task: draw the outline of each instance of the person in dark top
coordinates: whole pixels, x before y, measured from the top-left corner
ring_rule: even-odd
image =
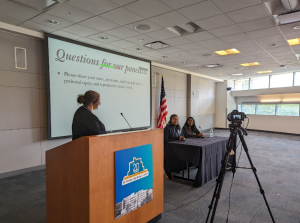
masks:
[[[106,132],[104,124],[99,120],[97,116],[92,113],[93,110],[97,109],[100,104],[101,104],[100,99],[100,94],[94,91],[89,90],[91,91],[86,91],[84,95],[78,95],[77,101],[79,104],[83,104],[83,106],[79,107],[75,113],[73,118],[72,129],[72,140],[74,140],[83,136],[89,136],[93,135],[106,134]]]
[[[200,132],[197,128],[195,124],[195,120],[191,117],[190,117],[188,118],[187,118],[186,122],[182,129],[184,137],[188,138],[191,137],[195,138],[196,137],[203,137],[203,133],[200,133]]]
[[[179,124],[178,123],[178,117],[176,114],[172,114],[174,115],[171,115],[170,120],[164,129],[164,147],[166,147],[168,143],[169,142],[177,140],[185,140],[185,139],[181,131],[181,128]]]

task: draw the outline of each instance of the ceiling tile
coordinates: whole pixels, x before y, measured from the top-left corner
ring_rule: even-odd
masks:
[[[143,19],[142,17],[128,10],[121,7],[121,8],[116,9],[103,14],[101,14],[101,17],[113,22],[118,23],[116,24],[124,25],[138,21]]]
[[[112,42],[109,44],[122,48],[126,48],[137,45],[133,43],[125,40],[117,40],[119,41]]]
[[[284,34],[284,35],[287,40],[289,39],[300,38],[300,33],[298,32],[290,32],[292,33],[288,33]]]
[[[258,38],[272,36],[280,34],[280,32],[277,27],[270,27],[272,28],[261,29],[263,30],[258,30],[247,32],[248,35],[252,38]]]
[[[232,35],[224,37],[221,37],[220,39],[227,43],[231,43],[240,41],[247,40],[249,39],[248,35],[245,33],[239,33],[241,34]]]
[[[46,26],[36,23],[30,21],[26,21],[28,22],[25,22],[20,25],[18,25],[18,26],[29,29],[37,31],[41,31],[52,32],[56,30],[58,30],[53,28],[52,28],[48,26]]]
[[[136,22],[126,25],[127,28],[131,29],[140,33],[147,33],[152,32],[163,29],[164,28],[148,20],[142,20],[137,22]],[[134,28],[139,25],[148,25],[152,28],[149,30],[144,31],[142,30],[138,30]]]
[[[181,52],[182,50],[175,47],[170,47],[166,48],[158,50],[158,51],[163,53],[170,54],[178,52]]]
[[[295,32],[299,34],[300,37],[300,30],[298,29],[293,29],[294,26],[300,26],[300,22],[294,22],[296,23],[292,23],[278,26],[280,29],[284,34],[289,33],[293,33]]]
[[[100,17],[97,16],[86,20],[79,23],[80,24],[93,29],[100,31],[106,31],[112,29],[113,29],[119,26],[118,24],[112,22]]]
[[[141,45],[133,45],[135,46],[131,46],[127,48],[126,46],[126,49],[139,53],[148,52],[146,51],[150,51],[153,50],[147,47],[145,47]],[[139,51],[136,50],[138,48],[143,50]]]
[[[198,25],[205,30],[209,30],[222,27],[227,26],[234,24],[234,23],[227,15],[223,14],[219,15],[218,15],[204,19],[198,20],[194,22],[194,23]]]
[[[62,30],[68,32],[85,37],[98,33],[99,31],[80,25],[77,24],[70,26]]]
[[[236,10],[244,8],[258,4],[261,4],[261,0],[226,0],[212,0],[212,2],[216,4],[223,12],[227,12]]]
[[[174,9],[178,9],[181,8],[194,4],[204,1],[206,0],[183,0],[185,1],[181,0],[161,0],[161,2],[163,2],[169,6]]]
[[[156,41],[156,39],[154,39],[145,35],[136,35],[138,36],[134,36],[126,39],[126,40],[134,43],[139,45],[143,45],[148,43]]]
[[[169,7],[158,0],[150,0],[152,1],[146,0],[138,0],[140,1],[136,1],[125,6],[123,7],[145,18],[147,18],[162,14],[173,10]]]
[[[110,1],[122,6],[123,5],[129,4],[130,3],[135,1],[137,0],[110,0]]]
[[[87,38],[82,38],[82,36],[79,40],[78,38],[78,41],[86,43],[93,45],[97,45],[97,47],[100,43],[101,45],[101,42]]]
[[[153,17],[148,20],[150,20],[155,23],[165,28],[166,28],[177,25],[182,24],[184,24],[190,22],[190,20],[189,20],[175,11],[173,11],[157,16]]]
[[[177,46],[176,47],[182,50],[190,50],[194,49],[203,48],[203,47],[195,43],[187,43],[189,44],[185,44]]]
[[[190,52],[186,51],[182,51],[180,52],[172,53],[171,55],[178,57],[183,59],[185,56],[192,55]]]
[[[42,25],[48,26],[55,29],[62,29],[75,23],[69,21],[52,15],[45,13],[44,13],[40,15],[35,17],[32,19],[30,21],[41,24]],[[59,22],[59,24],[55,25],[50,24],[44,21],[48,19],[55,20]]]
[[[243,47],[239,47],[238,49],[241,53],[245,53],[249,52],[262,50],[262,48],[257,45],[252,45],[254,46]]]
[[[221,45],[225,43],[225,42],[217,38],[212,38],[214,39],[210,39],[198,42],[196,43],[199,44],[200,46],[207,47],[217,45]]]
[[[143,54],[151,56],[162,56],[165,54],[163,53],[155,50],[151,50],[151,51],[144,52]]]
[[[212,51],[217,51],[224,50],[232,48],[229,44],[223,44],[221,45],[210,46],[206,47],[206,48]]]
[[[46,12],[49,14],[65,19],[76,23],[86,19],[90,18],[94,16],[94,14],[88,12],[70,5],[63,3],[58,5],[52,9]],[[73,14],[71,15],[67,14],[69,13]]]
[[[278,47],[271,49],[266,50],[271,53],[272,55],[272,53],[281,52],[286,52],[287,51],[292,52],[291,48],[289,46],[285,47]]]
[[[21,18],[28,19],[29,19],[41,13],[41,11],[36,10],[19,4],[6,0],[1,0],[1,3],[0,12],[5,14],[8,15]]]
[[[77,39],[82,38],[81,36],[66,32],[61,30],[56,30],[58,31],[54,31],[53,34],[68,38],[73,39]]]
[[[120,39],[120,38],[110,35],[106,33],[99,33],[92,35],[87,38],[91,39],[105,43],[108,43],[116,41]],[[98,37],[106,37],[109,39],[101,39]]]
[[[96,15],[109,11],[118,7],[120,6],[110,1],[106,0],[88,1],[88,2],[80,0],[70,0],[72,1],[68,1],[67,4],[71,5],[80,9],[82,9],[86,11]]]
[[[184,36],[184,38],[185,38],[191,41],[195,42],[199,42],[201,41],[210,39],[215,38],[213,35],[206,31],[202,31],[204,32],[199,32],[197,33]]]
[[[121,27],[113,29],[112,29],[108,31],[104,32],[114,36],[121,38],[121,39],[128,38],[130,37],[139,35],[139,33],[125,27]]]
[[[243,30],[241,29],[236,25],[232,25],[228,26],[220,28],[214,29],[209,31],[210,33],[217,37],[229,36],[230,35],[241,33],[243,33]]]
[[[246,40],[242,41],[230,43],[231,46],[237,48],[242,47],[240,48],[245,47],[256,45],[257,45],[253,40]]]
[[[271,36],[258,38],[253,39],[258,43],[260,44],[269,43],[275,43],[281,41],[285,41],[284,37],[281,35],[275,35]]]
[[[158,40],[162,40],[172,38],[178,36],[173,33],[165,29],[163,30],[156,31],[149,33],[145,34],[145,35]]]
[[[234,11],[227,13],[227,14],[234,22],[239,23],[266,17],[270,16],[263,3],[259,5],[257,5],[242,9]]]
[[[196,54],[196,55],[199,54],[214,53],[213,52],[212,50],[204,49],[193,49],[195,50],[190,50],[188,51],[189,53]]]
[[[192,42],[182,37],[174,37],[176,38],[165,39],[164,42],[171,46],[175,46],[185,44]]]
[[[7,15],[0,13],[0,22],[6,23],[14,25],[17,25],[25,21],[26,21],[26,19],[20,18],[15,17]]]
[[[222,11],[209,1],[204,1],[206,2],[201,2],[197,4],[196,4],[183,8],[177,10],[179,13],[191,20],[194,21],[205,18],[210,17],[217,15],[222,14]]]
[[[276,47],[285,47],[289,46],[287,42],[285,41],[275,41],[277,42],[272,42],[261,44],[259,45],[261,46],[265,49],[271,49],[275,47],[273,46],[272,45],[272,44],[276,44],[277,45]]]
[[[265,18],[259,19],[246,22],[242,23],[239,23],[238,26],[246,32],[251,31],[263,29],[273,27],[276,25],[271,17],[267,17]]]
[[[247,51],[246,56],[250,57],[253,56],[260,56],[258,55],[266,56],[271,56],[264,50],[257,50],[259,51],[248,52]]]

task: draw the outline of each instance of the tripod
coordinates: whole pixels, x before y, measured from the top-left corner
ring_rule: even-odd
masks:
[[[253,165],[252,161],[248,152],[248,148],[244,139],[243,135],[248,135],[248,134],[245,129],[241,126],[241,121],[240,121],[236,123],[229,124],[230,132],[231,132],[227,146],[227,149],[224,157],[222,161],[222,165],[220,170],[219,175],[216,181],[217,183],[214,192],[213,197],[209,206],[209,211],[207,216],[206,223],[208,222],[212,208],[213,207],[212,217],[211,215],[210,223],[213,223],[214,218],[216,211],[222,188],[227,166],[230,153],[233,150],[235,153],[237,138],[237,134],[238,134],[241,142],[251,166],[251,168],[245,168],[246,169],[252,169],[259,187],[260,189],[260,193],[262,194],[270,215],[272,219],[272,222],[275,223],[275,221],[272,214],[269,206],[265,196],[264,190],[263,190],[257,175],[256,173],[256,169]],[[236,165],[236,161],[235,156],[234,154],[231,169],[232,167],[233,177],[237,168],[243,168],[245,167],[238,167]]]

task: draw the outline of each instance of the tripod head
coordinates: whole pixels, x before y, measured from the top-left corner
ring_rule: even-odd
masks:
[[[235,131],[237,130],[242,132],[243,134],[243,135],[247,136],[248,134],[246,130],[241,126],[242,122],[240,121],[241,122],[237,122],[235,123],[229,124],[230,131]]]

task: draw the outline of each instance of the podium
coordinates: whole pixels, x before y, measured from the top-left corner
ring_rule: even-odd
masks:
[[[82,137],[47,151],[46,154],[46,201],[47,223],[119,223],[142,223],[150,221],[159,215],[163,212],[163,182],[164,178],[163,161],[163,129],[154,129],[132,132],[122,133],[94,136]],[[115,220],[116,191],[115,162],[115,151],[139,146],[148,144],[152,144],[153,168],[153,200],[131,212]]]

